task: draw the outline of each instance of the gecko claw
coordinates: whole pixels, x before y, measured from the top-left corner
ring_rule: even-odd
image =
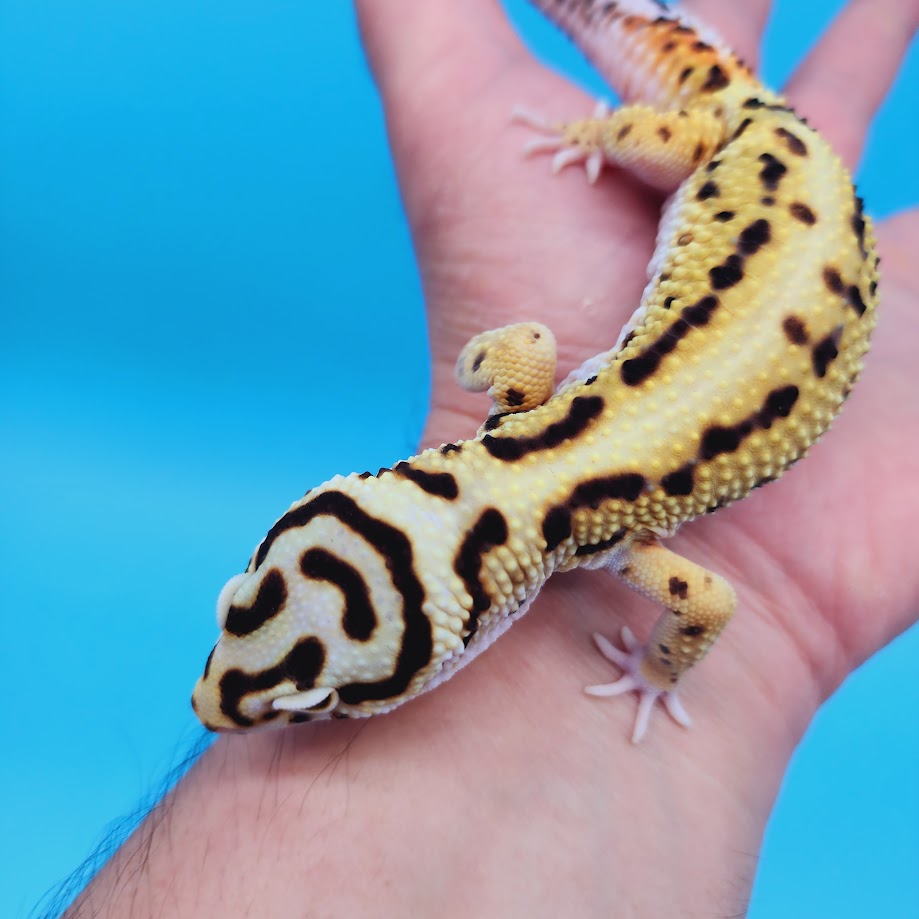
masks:
[[[675,690],[662,690],[648,683],[639,671],[645,650],[628,627],[622,627],[621,638],[625,651],[619,649],[603,636],[597,633],[593,635],[594,641],[602,655],[624,671],[621,677],[612,683],[587,686],[584,690],[586,694],[597,697],[610,697],[634,691],[638,694],[639,702],[631,740],[637,744],[646,734],[655,702],[659,699],[668,713],[675,722],[685,728],[691,727],[691,721]]]

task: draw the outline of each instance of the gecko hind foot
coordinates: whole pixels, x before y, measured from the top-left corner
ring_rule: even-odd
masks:
[[[597,633],[593,635],[594,641],[602,655],[623,670],[623,675],[613,683],[587,686],[584,691],[591,696],[609,697],[635,691],[640,699],[631,741],[637,744],[646,733],[655,702],[659,699],[673,720],[683,727],[690,727],[691,721],[680,700],[676,690],[662,690],[652,685],[642,676],[640,668],[645,655],[645,648],[635,637],[631,630],[624,626],[621,631],[621,639],[626,651],[619,649],[603,636]]]

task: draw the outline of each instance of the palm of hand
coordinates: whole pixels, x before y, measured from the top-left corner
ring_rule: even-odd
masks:
[[[491,6],[457,16],[449,33],[449,47],[430,41],[426,78],[403,100],[400,82],[409,79],[408,67],[393,71],[377,14],[363,10],[365,31],[387,105],[393,146],[428,296],[434,367],[434,400],[426,442],[436,443],[471,434],[484,412],[483,402],[461,394],[452,379],[453,361],[463,343],[476,332],[514,321],[541,320],[557,332],[563,371],[609,345],[639,300],[662,202],[625,174],[607,171],[598,187],[590,188],[575,170],[553,179],[544,160],[521,161],[522,131],[508,128],[508,112],[525,101],[552,117],[572,117],[591,109],[584,95],[531,60]],[[818,703],[859,663],[908,625],[919,604],[919,579],[908,568],[911,483],[919,476],[919,404],[908,396],[918,382],[910,356],[919,344],[915,310],[919,287],[907,260],[919,234],[919,213],[912,211],[877,227],[883,264],[881,321],[863,378],[840,419],[810,457],[781,481],[711,519],[695,522],[669,546],[727,576],[739,591],[739,614],[704,667],[706,683],[760,688],[757,697],[784,712],[793,735],[802,729]],[[846,49],[868,25],[856,5],[830,32],[789,87],[789,99],[822,130],[851,167],[857,159],[866,126],[892,75],[894,30],[874,46],[877,60],[862,59],[864,79],[849,95],[838,90],[846,68]],[[566,622],[565,635],[582,643],[585,631],[616,632],[609,611],[636,611],[635,631],[645,634],[651,615],[629,592],[594,577],[554,582],[539,617]],[[766,6],[762,2],[733,37],[743,51],[752,47]],[[907,41],[918,13],[898,10]],[[562,669],[557,644],[545,648],[550,670]],[[580,646],[567,664],[587,678]],[[445,11],[431,11],[429,27],[434,38]],[[714,2],[709,17],[717,26],[727,4]],[[756,701],[736,700],[738,719]]]

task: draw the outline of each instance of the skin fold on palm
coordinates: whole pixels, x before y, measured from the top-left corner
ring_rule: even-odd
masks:
[[[74,909],[124,914],[240,915],[254,902],[262,915],[287,915],[284,904],[303,903],[316,915],[727,915],[744,909],[765,824],[790,755],[817,708],[850,671],[909,625],[919,609],[919,576],[911,562],[910,526],[917,510],[919,415],[915,354],[919,343],[919,287],[911,261],[919,245],[919,213],[913,209],[877,226],[883,273],[880,321],[862,378],[837,422],[806,459],[778,482],[680,532],[668,545],[728,578],[738,591],[738,613],[716,648],[686,683],[696,726],[688,733],[661,718],[641,749],[628,743],[634,702],[590,700],[581,687],[616,677],[591,645],[590,633],[615,634],[623,622],[643,637],[655,615],[650,605],[607,576],[579,571],[552,579],[529,614],[484,658],[445,687],[382,719],[220,739],[92,883]],[[507,323],[534,320],[553,328],[559,343],[559,376],[613,341],[641,295],[662,198],[609,169],[594,188],[575,169],[553,178],[544,159],[520,159],[527,132],[508,124],[511,111],[521,103],[554,119],[591,112],[593,101],[530,57],[494,0],[360,0],[361,31],[385,106],[391,143],[425,286],[432,351],[433,395],[424,446],[473,435],[486,411],[484,399],[463,393],[452,379],[456,355],[470,336]],[[854,169],[869,123],[919,22],[919,2],[855,0],[815,48],[788,85],[787,96]],[[751,65],[770,4],[699,0],[686,6],[714,25]]]

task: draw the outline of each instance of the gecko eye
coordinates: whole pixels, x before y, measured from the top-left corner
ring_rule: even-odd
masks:
[[[245,572],[232,576],[222,589],[219,594],[216,607],[216,615],[218,626],[222,631],[225,627],[229,610],[236,593],[242,583],[248,576]]]

